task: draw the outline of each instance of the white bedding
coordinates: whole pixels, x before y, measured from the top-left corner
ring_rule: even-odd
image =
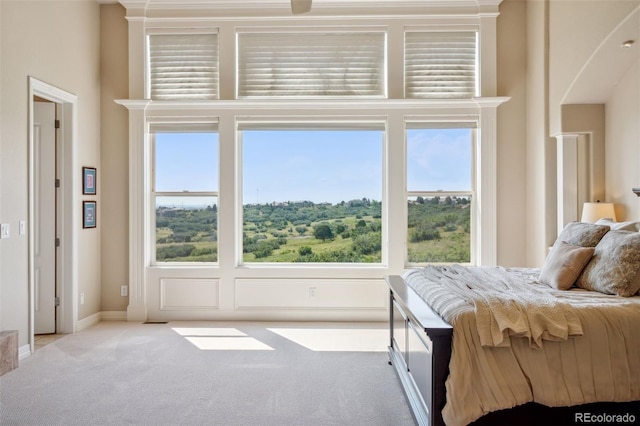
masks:
[[[454,328],[450,373],[446,383],[447,401],[442,414],[447,425],[464,425],[489,412],[507,408],[533,401],[550,406],[568,406],[600,401],[639,401],[640,395],[640,297],[623,298],[579,289],[566,291],[556,290],[538,282],[539,269],[446,266],[412,270],[405,274],[405,281]],[[499,303],[500,297],[507,299]]]

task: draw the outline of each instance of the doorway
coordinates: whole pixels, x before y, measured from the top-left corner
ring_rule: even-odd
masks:
[[[76,205],[80,203],[77,188],[81,179],[72,172],[78,168],[76,159],[77,123],[77,96],[34,78],[29,77],[29,210],[28,214],[29,264],[29,332],[31,353],[35,352],[35,335],[45,333],[72,333],[76,331],[77,313],[76,297],[77,289],[77,234],[75,227],[79,223]]]
[[[61,181],[57,178],[57,151],[56,136],[58,124],[56,112],[57,104],[48,100],[35,96],[33,100],[33,111],[34,185],[34,261],[34,335],[48,335],[56,333],[57,289],[57,202],[57,190]]]

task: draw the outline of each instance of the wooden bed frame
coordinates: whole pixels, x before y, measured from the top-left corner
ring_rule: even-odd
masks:
[[[446,401],[445,382],[449,373],[453,327],[439,316],[415,291],[405,284],[401,276],[393,275],[386,278],[390,291],[390,324],[389,363],[393,365],[401,383],[417,425],[438,426],[444,425],[441,411]],[[606,402],[567,407],[549,407],[532,402],[509,409],[489,413],[471,424],[476,425],[534,425],[547,424],[556,426],[581,424],[575,419],[578,413],[617,415],[632,414],[635,419],[631,424],[640,425],[640,401],[623,403],[614,403]]]

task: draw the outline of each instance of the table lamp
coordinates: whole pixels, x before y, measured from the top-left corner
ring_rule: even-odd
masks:
[[[585,202],[582,211],[581,222],[594,223],[598,220],[602,218],[608,218],[612,220],[612,221],[616,221],[616,217],[613,203],[603,203],[598,201],[596,202]]]

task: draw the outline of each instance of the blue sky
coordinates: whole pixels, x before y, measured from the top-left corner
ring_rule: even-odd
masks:
[[[262,203],[276,201],[296,201],[309,200],[317,203],[322,202],[336,203],[364,197],[381,201],[382,193],[382,166],[383,131],[298,131],[243,131],[243,203]]]
[[[412,191],[467,191],[472,189],[472,179],[471,174],[472,158],[471,129],[408,129],[407,134],[407,190]]]
[[[243,204],[306,200],[335,203],[363,197],[376,200],[382,200],[383,131],[345,130],[301,131],[297,130],[244,130],[242,140],[242,157]],[[432,129],[428,130],[407,130],[407,170],[409,190],[469,190],[471,186],[471,129]],[[218,148],[218,135],[197,133],[158,133],[156,137],[156,191],[219,191]]]

